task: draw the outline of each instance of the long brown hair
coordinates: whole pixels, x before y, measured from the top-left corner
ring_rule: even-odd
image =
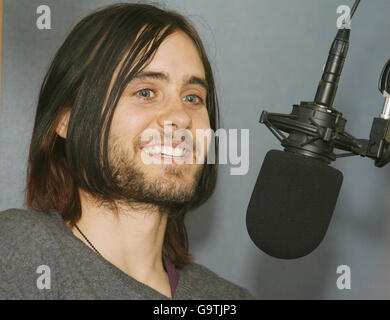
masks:
[[[163,10],[152,5],[127,3],[109,6],[91,14],[78,23],[69,35],[55,56],[44,79],[40,92],[29,155],[27,179],[26,198],[27,206],[32,209],[45,212],[56,211],[71,225],[76,224],[82,215],[78,187],[99,198],[109,198],[110,188],[114,185],[107,154],[108,137],[114,111],[126,85],[150,60],[164,39],[175,31],[180,30],[187,34],[194,42],[204,66],[208,85],[207,106],[211,128],[215,132],[219,126],[219,109],[211,67],[201,40],[193,26],[181,15],[172,11]],[[196,196],[189,206],[180,209],[178,213],[169,217],[164,242],[163,251],[177,268],[182,268],[192,260],[188,250],[188,242],[184,219],[186,213],[200,206],[210,197],[215,188],[217,173],[217,164],[205,164],[203,172],[198,184]],[[55,131],[60,118],[69,109],[71,110],[66,139],[62,139]],[[115,70],[120,65],[120,70],[109,94],[108,89]]]

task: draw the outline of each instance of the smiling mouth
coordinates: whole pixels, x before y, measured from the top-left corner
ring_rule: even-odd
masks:
[[[184,148],[179,146],[173,147],[174,146],[156,145],[151,146],[145,146],[140,148],[143,153],[157,161],[155,163],[157,164],[185,164],[192,158],[192,153],[189,148]]]

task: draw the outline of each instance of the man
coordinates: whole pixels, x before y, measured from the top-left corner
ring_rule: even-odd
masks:
[[[132,4],[118,4],[98,11],[83,19],[72,31],[54,58],[41,88],[29,156],[27,184],[27,204],[30,210],[8,210],[0,214],[0,299],[248,299],[253,298],[249,292],[221,278],[206,268],[192,262],[189,254],[184,219],[186,213],[204,203],[211,195],[215,187],[217,165],[204,163],[209,143],[197,138],[196,131],[216,130],[218,126],[218,108],[211,68],[201,41],[194,28],[180,14],[162,10],[150,5]],[[145,134],[148,130],[157,133],[152,141]]]

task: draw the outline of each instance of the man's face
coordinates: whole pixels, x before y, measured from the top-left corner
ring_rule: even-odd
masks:
[[[109,139],[109,161],[114,173],[114,177],[121,190],[122,200],[150,203],[168,206],[184,204],[191,200],[195,193],[197,185],[203,169],[203,164],[199,164],[199,158],[204,160],[208,145],[198,146],[205,141],[196,141],[196,130],[205,130],[210,129],[210,123],[206,105],[207,92],[204,67],[194,43],[187,35],[181,32],[176,32],[166,38],[157,51],[150,64],[128,84],[118,104],[114,114]],[[192,149],[189,156],[182,155],[179,149],[175,150],[177,144],[184,145],[179,138],[175,138],[175,133],[183,132],[187,133],[186,141]],[[151,129],[158,133],[161,139],[153,142],[144,141],[144,134]],[[153,160],[154,163],[145,162],[145,159]],[[167,149],[166,146],[172,146],[174,149]]]

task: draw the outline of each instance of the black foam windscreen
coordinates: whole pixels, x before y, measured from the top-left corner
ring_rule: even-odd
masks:
[[[259,249],[271,256],[283,259],[293,259],[302,257],[310,253],[320,244],[326,233],[335,207],[343,179],[342,172],[318,160],[305,156],[283,151],[271,150],[266,155],[248,206],[246,219],[247,229],[251,239]]]

